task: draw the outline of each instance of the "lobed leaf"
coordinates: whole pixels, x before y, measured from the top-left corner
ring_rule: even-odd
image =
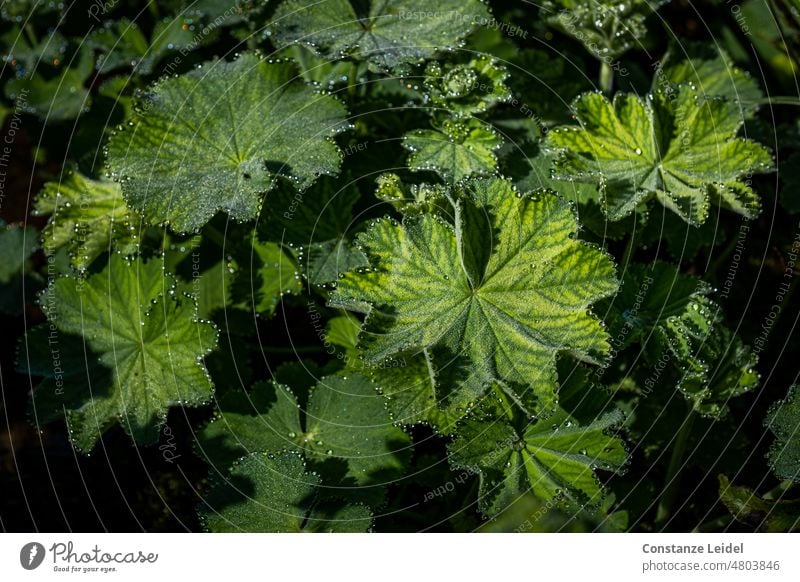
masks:
[[[35,389],[32,404],[35,423],[41,428],[48,422],[64,418],[68,425],[72,442],[79,450],[90,451],[107,428],[118,423],[139,444],[150,444],[156,441],[169,408],[175,405],[199,406],[208,402],[213,392],[213,386],[202,360],[216,346],[217,332],[212,324],[197,319],[194,298],[176,296],[172,276],[166,275],[159,260],[129,262],[113,254],[107,266],[100,272],[83,279],[71,276],[60,277],[42,294],[40,302],[51,324],[48,340],[52,351],[47,378]],[[85,347],[85,362],[83,366],[63,371],[58,363],[61,349],[73,349],[74,336],[82,337]]]
[[[126,200],[152,223],[168,223],[178,232],[196,231],[221,208],[237,220],[249,220],[256,217],[261,207],[263,194],[272,189],[277,176],[290,177],[301,189],[310,185],[319,174],[336,174],[342,155],[330,138],[344,129],[344,108],[335,98],[317,93],[297,79],[294,67],[287,62],[267,62],[248,52],[232,62],[216,61],[179,77],[166,79],[153,86],[132,126],[113,135],[108,144],[108,163],[112,176],[120,180]]]
[[[507,180],[493,179],[469,182],[455,203],[455,227],[433,213],[406,217],[401,225],[389,220],[378,221],[358,239],[373,260],[374,269],[346,274],[328,301],[331,305],[368,314],[362,333],[367,364],[377,364],[399,354],[419,354],[422,350],[436,348],[437,371],[454,375],[463,394],[481,395],[489,382],[498,381],[517,404],[528,413],[551,411],[555,401],[555,355],[566,350],[592,362],[608,351],[607,336],[596,317],[589,312],[590,304],[616,290],[613,263],[601,252],[573,238],[578,226],[569,204],[551,194],[519,195]]]

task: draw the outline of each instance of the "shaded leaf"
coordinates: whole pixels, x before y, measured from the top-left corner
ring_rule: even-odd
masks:
[[[234,463],[227,475],[214,480],[199,509],[204,526],[212,532],[362,532],[370,530],[372,523],[372,515],[368,507],[360,505],[345,505],[333,512],[326,511],[315,503],[315,497],[322,484],[317,474],[306,472],[303,458],[293,452],[275,456],[256,452]]]

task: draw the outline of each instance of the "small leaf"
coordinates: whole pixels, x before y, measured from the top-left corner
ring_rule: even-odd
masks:
[[[511,96],[510,90],[504,85],[509,72],[496,60],[486,55],[479,55],[464,63],[457,63],[432,61],[426,68],[424,84],[432,104],[442,108],[455,117],[467,117],[485,112],[496,104],[509,100]]]
[[[466,468],[480,472],[479,504],[482,512],[488,515],[496,515],[530,492],[540,499],[548,500],[566,497],[582,504],[587,503],[598,505],[602,498],[602,489],[593,470],[600,469],[614,472],[620,470],[626,461],[627,455],[623,442],[612,433],[612,429],[622,423],[623,417],[619,411],[609,412],[583,427],[561,410],[547,420],[540,420],[518,431],[504,421],[494,419],[488,422],[467,420],[462,426],[457,438],[448,448],[451,462],[456,468]]]
[[[680,54],[688,53],[689,57],[672,65],[668,60],[662,72],[665,79],[675,85],[688,84],[695,85],[701,95],[724,98],[739,103],[746,115],[750,116],[758,106],[752,104],[762,99],[763,94],[757,81],[746,72],[735,66],[729,55],[717,46],[693,45],[688,43],[682,45],[679,50]],[[658,73],[655,81],[659,80]]]
[[[580,0],[545,0],[542,4],[542,13],[554,24],[566,33],[583,43],[587,50],[599,59],[606,57],[614,58],[633,48],[639,47],[647,32],[645,21],[647,17],[669,0],[594,0],[587,2]]]
[[[7,225],[0,218],[0,255],[3,259],[0,263],[0,284],[7,284],[17,276],[25,272],[29,259],[39,245],[39,235],[34,227],[22,227],[15,225]]]
[[[58,182],[48,182],[36,199],[35,210],[36,215],[51,215],[43,232],[45,250],[49,255],[61,248],[67,248],[73,266],[80,271],[85,270],[101,253],[115,250],[125,255],[134,254],[138,249],[138,243],[142,227],[141,218],[127,207],[119,184],[110,181],[90,179],[75,171],[70,171]]]
[[[415,171],[429,170],[437,172],[447,181],[459,181],[470,176],[484,176],[494,173],[497,167],[496,151],[502,144],[502,138],[478,119],[473,118],[465,122],[446,119],[441,130],[415,130],[404,137],[403,146],[411,152],[408,161],[409,167]]]
[[[90,94],[86,84],[94,69],[94,58],[89,48],[83,48],[57,77],[47,78],[37,71],[28,78],[10,79],[5,86],[5,96],[15,101],[21,110],[35,115],[48,122],[57,122],[71,120],[82,114],[89,106],[91,102]]]
[[[666,361],[676,367],[679,375],[678,388],[690,402],[696,412],[711,418],[719,418],[727,414],[729,400],[750,391],[758,385],[761,375],[754,369],[759,359],[741,340],[722,324],[722,316],[720,306],[705,297],[695,295],[691,297],[683,314],[668,317],[656,330],[657,344]]]
[[[301,269],[312,284],[319,285],[335,281],[340,273],[367,265],[366,257],[349,242],[353,227],[353,206],[360,196],[357,188],[351,184],[341,187],[332,179],[324,176],[302,194],[281,183],[270,195],[263,219],[259,226],[259,236],[265,240],[289,244],[304,250],[305,255],[299,258]]]
[[[758,496],[753,490],[746,487],[731,485],[729,479],[724,475],[719,475],[720,486],[719,491],[720,499],[736,520],[760,531],[771,532],[792,532],[800,530],[800,500],[765,500]]]
[[[391,423],[382,398],[377,392],[374,384],[361,375],[351,374],[346,377],[330,376],[319,380],[311,390],[307,410],[300,410],[294,395],[288,387],[274,384],[261,383],[256,385],[251,394],[234,393],[220,403],[220,417],[203,430],[200,445],[203,453],[216,465],[225,465],[242,455],[257,451],[272,452],[287,450],[302,452],[310,459],[320,461],[337,456],[347,462],[351,475],[361,484],[379,483],[389,475],[397,475],[403,468],[403,450],[409,441],[407,435]]]

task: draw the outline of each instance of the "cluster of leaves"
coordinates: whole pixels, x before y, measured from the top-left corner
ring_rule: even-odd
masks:
[[[567,57],[514,43],[498,24],[518,12],[469,0],[380,2],[286,0],[276,3],[168,3],[172,14],[134,23],[119,6],[79,44],[53,29],[43,38],[9,11],[6,95],[19,112],[49,128],[72,127],[76,137],[32,203],[43,229],[0,224],[0,249],[11,261],[0,267],[0,310],[28,284],[44,317],[19,340],[17,370],[36,380],[28,413],[42,432],[64,423],[74,448],[89,454],[122,429],[136,446],[156,446],[171,413],[201,409],[190,423],[195,456],[206,463],[198,522],[211,531],[364,531],[376,529],[518,530],[613,530],[667,528],[682,458],[701,429],[727,431],[733,404],[759,386],[758,357],[737,332],[696,258],[711,256],[721,215],[756,221],[766,203],[753,177],[774,170],[773,152],[747,132],[764,94],[757,83],[726,54],[701,44],[680,53],[673,47],[651,76],[640,71],[644,91],[610,92],[609,63],[648,43],[648,19],[664,2],[546,2],[524,14],[569,47],[599,61],[601,90],[557,72],[572,66]],[[763,421],[776,436],[768,460],[783,488],[761,497],[721,476],[719,498],[737,520],[774,531],[797,528],[797,502],[784,496],[800,473],[799,416],[794,390]],[[663,490],[631,494],[671,454]],[[672,262],[646,248],[661,237],[670,243]],[[40,246],[44,259],[38,272],[31,264]],[[450,497],[458,482],[473,487]]]

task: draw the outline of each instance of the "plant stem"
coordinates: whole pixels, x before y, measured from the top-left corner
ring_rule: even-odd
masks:
[[[800,98],[789,96],[776,96],[772,97],[767,97],[760,99],[748,100],[740,101],[744,105],[783,105],[800,106]]]
[[[351,98],[356,96],[358,77],[358,64],[355,60],[350,63],[350,68],[348,76],[348,93]]]
[[[634,226],[634,231],[630,235],[627,242],[622,259],[620,265],[620,270],[624,273],[632,257],[635,246],[636,232]]]
[[[33,27],[29,21],[24,28],[27,38],[28,42],[34,47],[38,45],[37,37]]]
[[[721,265],[733,252],[739,242],[739,236],[737,236],[732,238],[726,246],[708,267],[707,272],[714,276],[715,276],[717,270]]]
[[[664,490],[658,505],[655,524],[658,529],[663,528],[671,514],[672,507],[679,488],[680,480],[680,471],[682,464],[684,455],[695,417],[694,412],[690,409],[675,439],[665,481]]]
[[[600,75],[599,84],[600,88],[605,94],[609,95],[612,93],[613,87],[614,76],[612,67],[605,61],[601,61]]]

